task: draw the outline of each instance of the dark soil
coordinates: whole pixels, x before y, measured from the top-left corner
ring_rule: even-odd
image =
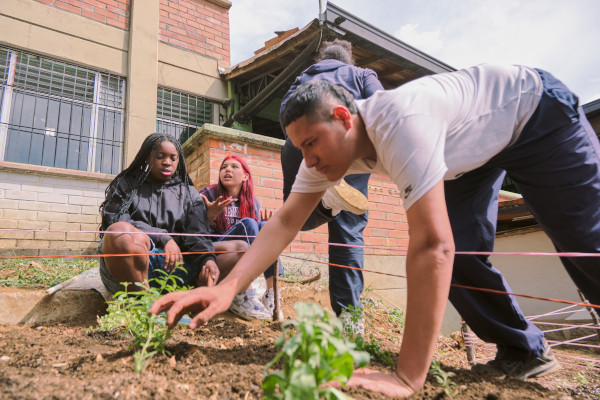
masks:
[[[116,332],[88,332],[87,327],[79,325],[35,326],[0,326],[0,398],[7,399],[261,399],[264,366],[277,354],[273,344],[281,332],[278,324],[267,322],[247,323],[224,314],[205,327],[195,330],[184,327],[177,328],[166,346],[173,356],[157,355],[143,374],[134,373],[130,340]],[[470,370],[465,354],[453,339],[440,337],[435,359],[441,361],[444,371],[456,373],[451,379],[461,389],[456,399],[598,399],[600,394],[600,379],[595,371],[581,367],[564,366],[556,373],[540,379],[524,382],[500,376],[479,374]],[[283,284],[282,290],[285,316],[292,316],[294,301],[312,301],[328,306],[327,288],[316,282],[309,285]],[[372,333],[383,349],[391,351],[396,357],[401,339],[401,332],[384,318],[384,314],[373,307],[366,334]],[[433,376],[429,376],[424,388],[410,399],[449,399]],[[355,399],[385,399],[388,397],[358,388],[343,390]],[[390,368],[381,363],[371,362],[371,368],[385,370]],[[587,358],[600,356],[587,354]]]

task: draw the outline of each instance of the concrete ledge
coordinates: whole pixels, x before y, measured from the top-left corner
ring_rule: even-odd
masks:
[[[62,323],[74,325],[95,325],[97,316],[106,314],[107,305],[102,294],[93,289],[64,290],[48,295],[44,289],[38,290],[11,288],[0,288],[0,324],[55,324]]]
[[[205,124],[200,128],[183,144],[183,151],[186,156],[201,146],[203,142],[211,138],[222,139],[239,143],[243,145],[249,145],[271,149],[281,149],[286,141],[278,139],[230,128],[209,124]]]

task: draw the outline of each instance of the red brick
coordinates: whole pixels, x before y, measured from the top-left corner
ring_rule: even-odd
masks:
[[[176,33],[180,35],[185,35],[185,30],[178,27],[177,26],[169,25],[168,28],[168,30]]]
[[[130,27],[129,26],[128,22],[120,21],[115,20],[108,18],[106,22],[107,24],[121,29],[126,30]]]
[[[376,228],[372,228],[374,229],[371,229],[372,236],[377,237],[382,237],[387,238],[389,235],[389,231],[386,229]]]
[[[94,0],[83,0],[84,3],[90,4],[94,6],[102,9],[106,9],[106,4],[102,2]]]
[[[161,17],[160,19],[159,17],[159,22],[164,23],[169,26],[173,26],[177,27],[179,26],[179,22],[165,17]]]
[[[293,242],[290,246],[291,250],[291,252],[295,253],[297,252],[312,253],[314,248],[312,244],[298,243]]]
[[[110,6],[109,7],[108,5],[107,10],[122,16],[128,16],[128,12],[118,7]]]
[[[96,9],[95,12],[100,15],[102,15],[108,18],[119,21],[118,20],[118,14],[109,11],[104,9]]]
[[[322,234],[315,233],[311,232],[302,232],[301,231],[300,236],[302,242],[313,242],[311,243],[327,242],[324,239]]]
[[[271,178],[273,177],[273,170],[272,168],[268,168],[262,167],[255,165],[251,165],[251,169],[253,176],[258,176],[262,177]]]
[[[107,5],[108,6],[118,7],[118,2],[114,0],[98,0],[101,2]]]
[[[266,187],[273,188],[281,188],[282,186],[282,181],[278,180],[263,178],[261,179],[260,180],[260,184]]]
[[[314,247],[314,252],[320,254],[328,253],[329,246],[325,244],[315,244]]]
[[[380,227],[384,229],[395,229],[395,222],[388,219],[384,220],[383,219],[380,223]]]
[[[282,201],[274,199],[264,199],[261,203],[264,209],[265,208],[277,210],[282,207]]]
[[[45,4],[52,5],[54,1],[55,0],[35,0],[37,1]]]
[[[82,10],[82,15],[88,18],[94,19],[94,20],[105,23],[106,22],[106,18],[105,17],[86,10]]]
[[[180,35],[182,34],[178,35],[177,34],[177,39],[183,42],[190,44],[194,44],[195,42],[195,40],[191,39],[184,35]]]
[[[55,7],[77,14],[81,14],[81,8],[70,5],[69,4],[58,1],[55,2]]]

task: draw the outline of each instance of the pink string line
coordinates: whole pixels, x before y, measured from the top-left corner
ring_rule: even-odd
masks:
[[[135,234],[158,235],[181,236],[216,237],[237,237],[241,238],[256,237],[251,235],[229,235],[209,234],[187,233],[155,232],[147,232],[137,231],[131,232],[79,230],[61,230],[39,229],[0,228],[0,232],[16,231],[21,232],[66,233],[80,233],[103,234]],[[600,257],[600,253],[566,252],[551,253],[545,252],[495,252],[473,251],[456,251],[455,254],[462,255],[516,255],[539,256],[577,257]],[[329,242],[307,241],[304,243],[317,244],[321,244],[331,246],[335,246],[357,248],[386,250],[400,252],[405,254],[407,250],[401,250],[394,246],[379,246],[357,245],[344,244]]]
[[[475,290],[506,295],[510,295],[539,300],[555,302],[567,304],[578,305],[600,309],[600,305],[596,305],[556,299],[533,296],[529,295],[512,293],[463,285],[451,284],[451,286],[463,288],[471,290]],[[45,232],[67,232],[90,233],[127,234],[151,234],[151,232],[148,233],[139,231],[129,232],[103,231],[80,231],[58,230],[22,229],[1,228],[0,231]],[[530,253],[510,252],[498,253],[468,252],[457,252],[457,254],[501,254],[524,255],[550,255],[555,256],[569,254],[575,256],[600,256],[600,253]],[[368,272],[397,277],[406,278],[403,276],[377,271],[363,269],[364,272]],[[195,234],[188,234],[182,233],[176,235],[185,236],[222,236],[224,235]],[[358,270],[360,268],[328,263],[326,263],[332,266]],[[134,254],[114,254],[109,255],[97,255],[98,257],[117,256],[126,256]],[[229,237],[249,237],[244,235],[232,235]],[[32,257],[18,257],[21,258],[41,258],[42,256]],[[194,254],[194,252],[183,252],[180,254]],[[13,258],[17,257],[0,257],[0,259]],[[158,231],[157,234],[167,234]],[[366,247],[364,246],[350,246],[353,247]],[[169,253],[160,253],[163,254],[171,254]],[[319,243],[317,242],[309,242],[312,243]]]

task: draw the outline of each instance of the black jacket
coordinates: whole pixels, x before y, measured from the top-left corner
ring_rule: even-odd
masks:
[[[167,233],[189,233],[208,234],[208,220],[205,206],[202,198],[191,184],[187,190],[180,177],[176,176],[164,184],[157,184],[148,179],[143,182],[127,211],[122,214],[117,221],[112,220],[119,211],[126,197],[137,180],[137,176],[123,176],[114,183],[112,191],[107,196],[108,201],[105,205],[102,217],[102,231],[115,222],[126,221],[148,234],[157,247],[164,249],[165,244],[172,239],[177,243],[182,252],[213,252],[214,248],[211,239],[205,236],[171,236]],[[215,260],[215,254],[199,254],[183,255],[185,264],[189,267],[193,266],[200,269],[209,259]]]

